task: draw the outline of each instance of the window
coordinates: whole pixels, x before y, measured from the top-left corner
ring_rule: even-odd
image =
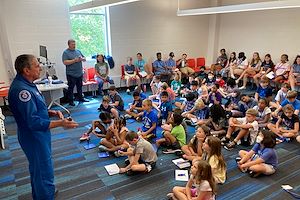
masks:
[[[96,8],[74,12],[70,13],[70,18],[72,38],[76,40],[76,45],[78,49],[82,52],[85,57],[90,57],[99,53],[104,54],[108,54],[109,50],[108,41],[108,32],[107,25],[108,27],[107,18],[107,8],[102,7]],[[71,6],[76,5],[90,1],[91,0],[69,0],[69,5]]]

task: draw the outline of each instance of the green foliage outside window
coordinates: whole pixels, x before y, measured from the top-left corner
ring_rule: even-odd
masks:
[[[94,9],[84,10],[77,13],[70,13],[70,17],[72,37],[76,42],[76,48],[82,52],[84,56],[89,57],[99,53],[106,54],[106,29],[105,8],[96,8]],[[76,5],[90,1],[91,0],[69,0],[69,5],[71,6]]]

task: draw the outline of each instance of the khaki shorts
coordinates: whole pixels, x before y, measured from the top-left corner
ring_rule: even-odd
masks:
[[[125,80],[132,79],[136,79],[136,76],[138,75],[125,75],[124,78]]]
[[[264,174],[266,175],[270,175],[275,173],[275,168],[271,165],[263,163],[262,165],[265,167],[266,171]]]
[[[180,68],[180,71],[184,74],[193,74],[194,72],[194,70],[192,68],[188,67],[182,67],[184,68]]]

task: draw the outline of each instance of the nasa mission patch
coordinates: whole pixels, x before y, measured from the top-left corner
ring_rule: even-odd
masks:
[[[20,91],[19,96],[19,100],[23,102],[27,102],[31,99],[31,95],[29,91],[25,90],[21,90],[23,91]]]

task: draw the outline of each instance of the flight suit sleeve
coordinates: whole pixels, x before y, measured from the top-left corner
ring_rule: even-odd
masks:
[[[17,116],[23,119],[21,120],[24,121],[29,129],[33,131],[45,131],[49,129],[50,121],[47,107],[44,103],[42,99],[37,99],[42,97],[34,95],[34,93],[27,90],[23,90],[19,92],[18,92],[16,97],[15,98],[17,109],[19,110],[20,116]]]

